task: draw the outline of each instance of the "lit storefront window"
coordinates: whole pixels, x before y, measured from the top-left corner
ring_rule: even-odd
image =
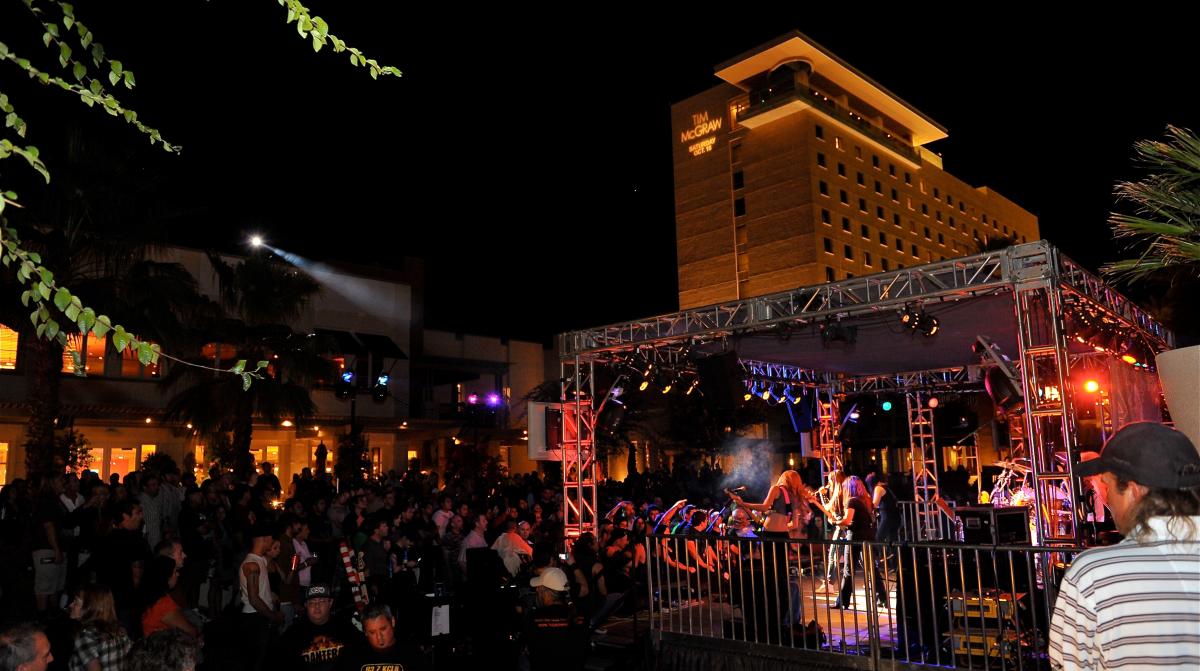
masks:
[[[0,324],[0,370],[11,370],[15,369],[19,342],[19,334],[6,326]],[[4,481],[0,478],[0,482]]]
[[[0,485],[7,484],[7,472],[9,448],[8,443],[0,443]]]

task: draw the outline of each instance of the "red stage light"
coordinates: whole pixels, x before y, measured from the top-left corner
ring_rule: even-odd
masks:
[[[1084,389],[1089,393],[1096,393],[1099,389],[1099,383],[1095,380],[1087,380],[1084,385]]]

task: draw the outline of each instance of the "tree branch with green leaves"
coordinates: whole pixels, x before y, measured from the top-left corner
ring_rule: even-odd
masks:
[[[317,52],[328,43],[335,53],[350,52],[350,64],[357,67],[366,67],[373,80],[382,75],[401,77],[402,73],[398,68],[391,66],[382,66],[374,59],[368,58],[358,49],[347,45],[345,41],[330,32],[327,22],[319,16],[312,16],[309,10],[298,0],[278,0],[279,4],[287,9],[287,23],[295,22],[297,31],[301,37],[311,39],[313,50]]]

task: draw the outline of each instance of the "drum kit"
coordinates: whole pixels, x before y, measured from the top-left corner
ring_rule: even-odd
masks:
[[[996,479],[989,499],[994,507],[1019,506],[1033,506],[1034,492],[1029,483],[1029,475],[1032,470],[1028,464],[1028,459],[1018,458],[1011,461],[997,461],[994,465],[1004,469]]]

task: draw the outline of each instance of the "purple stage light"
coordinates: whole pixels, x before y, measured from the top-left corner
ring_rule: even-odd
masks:
[[[471,405],[476,405],[479,401],[479,397],[475,394],[471,394],[467,396],[467,403]]]
[[[501,397],[497,393],[492,393],[487,395],[486,404],[490,407],[498,407],[501,403]]]

